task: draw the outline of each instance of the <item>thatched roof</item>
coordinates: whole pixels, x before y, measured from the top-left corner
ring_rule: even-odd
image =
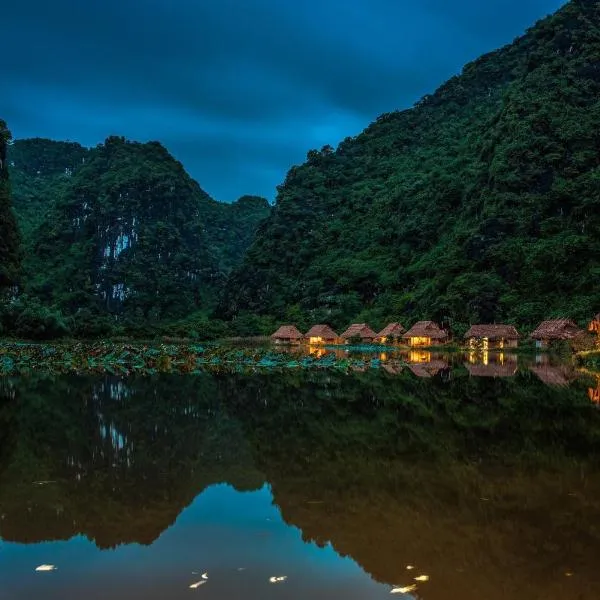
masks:
[[[510,340],[519,339],[520,335],[514,326],[501,324],[477,324],[471,326],[464,336],[466,338],[487,338],[491,340],[507,339]]]
[[[578,327],[571,319],[556,319],[543,321],[531,334],[531,338],[538,340],[563,340],[572,339],[582,334],[583,330]]]
[[[344,339],[348,339],[354,337],[359,337],[363,339],[373,339],[377,336],[375,333],[367,324],[364,323],[360,324],[353,324],[345,331],[339,336]]]
[[[398,322],[394,322],[389,324],[382,330],[377,334],[377,337],[386,337],[394,335],[394,336],[398,336],[405,332],[405,328]]]
[[[418,337],[429,338],[437,340],[447,340],[448,334],[443,330],[433,321],[419,321],[410,328],[406,333],[402,335],[402,338],[406,339],[414,337]]]
[[[272,339],[289,339],[296,340],[301,339],[305,336],[293,325],[283,325],[274,333],[271,336]]]
[[[325,324],[319,324],[313,326],[305,335],[306,338],[313,337],[320,337],[324,339],[336,339],[338,336],[336,332],[329,326]]]
[[[464,363],[471,376],[480,377],[507,377],[514,376],[517,371],[517,362],[510,362],[503,364],[498,363],[480,364]]]

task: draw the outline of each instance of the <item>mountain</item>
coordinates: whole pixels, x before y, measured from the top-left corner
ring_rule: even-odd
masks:
[[[573,0],[508,46],[479,58],[411,109],[384,114],[357,136],[343,140],[335,150],[330,146],[308,152],[306,163],[291,168],[278,191],[275,208],[260,228],[240,267],[231,275],[217,314],[228,319],[250,312],[306,324],[324,321],[340,327],[351,321],[370,321],[377,326],[400,317],[409,322],[428,317],[450,325],[457,333],[473,322],[508,321],[531,326],[544,317],[567,314],[583,322],[600,307],[600,192],[600,3],[589,0]]]
[[[62,142],[39,138],[15,140],[8,148],[8,158],[11,177],[14,207],[18,217],[20,229],[26,239],[41,224],[49,208],[53,205],[53,201],[59,197],[74,172],[89,158],[92,151],[74,142]]]
[[[14,214],[12,208],[8,173],[7,152],[7,144],[11,136],[4,121],[0,120],[0,293],[16,284],[20,265],[20,238]]]
[[[137,143],[118,137],[111,137],[94,149],[86,149],[78,144],[40,139],[18,140],[10,147],[9,162],[14,181],[15,208],[25,237],[25,293],[43,306],[51,307],[76,318],[75,333],[93,334],[100,317],[109,315],[124,324],[153,324],[184,317],[196,311],[209,311],[231,270],[240,262],[260,221],[268,215],[270,208],[267,200],[257,197],[244,197],[230,204],[216,202],[192,179],[159,142]],[[109,327],[104,319],[100,330]]]

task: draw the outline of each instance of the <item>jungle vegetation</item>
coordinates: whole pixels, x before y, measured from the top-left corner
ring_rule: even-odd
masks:
[[[158,142],[140,144],[113,136],[92,150],[71,142],[19,139],[7,149],[14,207],[23,239],[21,252],[7,197],[7,169],[4,163],[1,187],[0,285],[7,287],[16,278],[20,254],[23,258],[18,297],[2,310],[3,333],[27,337],[127,335],[168,332],[202,337],[271,333],[276,323],[293,322],[302,330],[322,321],[340,329],[352,322],[367,322],[376,329],[399,319],[406,327],[420,319],[432,319],[461,335],[471,323],[508,322],[530,332],[543,318],[571,317],[583,325],[600,310],[600,25],[600,4],[594,0],[573,0],[505,47],[479,58],[410,109],[382,114],[359,135],[308,153],[306,163],[292,167],[280,187],[272,210],[265,199],[247,196],[230,205],[213,201]]]

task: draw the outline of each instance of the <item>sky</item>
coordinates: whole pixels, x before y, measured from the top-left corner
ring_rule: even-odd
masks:
[[[0,113],[16,138],[43,137],[94,146],[113,134],[140,141],[160,140],[209,194],[220,201],[232,201],[244,194],[257,194],[273,199],[290,166],[304,162],[308,150],[338,143],[346,137],[358,134],[381,113],[409,107],[462,69],[464,64],[513,40],[539,19],[561,7],[562,0],[100,0],[15,0],[2,7],[2,27],[4,48]]]

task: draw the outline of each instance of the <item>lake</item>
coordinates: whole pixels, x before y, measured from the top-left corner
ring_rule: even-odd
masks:
[[[410,600],[600,599],[600,417],[597,380],[546,358],[467,357],[428,356],[403,366],[351,371],[289,369],[270,372],[143,376],[39,375],[0,378],[0,600],[159,599],[373,599],[395,597]]]

